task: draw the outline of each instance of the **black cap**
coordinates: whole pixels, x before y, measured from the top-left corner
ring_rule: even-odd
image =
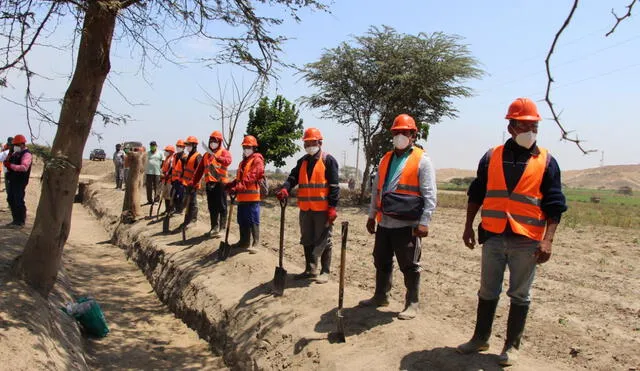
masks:
[[[156,141],[151,141],[150,144],[150,146],[157,146],[157,145]]]

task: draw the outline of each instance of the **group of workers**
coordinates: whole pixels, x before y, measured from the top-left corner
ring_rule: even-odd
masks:
[[[548,150],[538,146],[536,140],[540,118],[535,103],[527,98],[518,98],[509,107],[506,117],[511,138],[486,152],[479,162],[477,176],[468,189],[467,217],[462,238],[467,248],[474,249],[477,237],[472,225],[476,215],[481,209],[481,222],[478,227],[477,242],[483,244],[475,330],[471,339],[457,347],[458,352],[468,354],[487,350],[506,267],[510,270],[508,295],[511,300],[504,345],[498,361],[505,366],[515,364],[531,301],[530,293],[537,265],[550,260],[554,235],[562,214],[568,209],[562,192],[560,168]],[[397,318],[408,320],[416,317],[418,310],[421,264],[422,239],[429,235],[429,225],[436,206],[436,186],[434,169],[427,152],[415,144],[419,130],[414,119],[405,113],[395,118],[390,130],[394,149],[383,155],[374,178],[366,230],[375,236],[373,255],[375,270],[375,290],[372,298],[359,302],[361,306],[383,307],[389,304],[394,255],[403,274],[406,291],[404,309]],[[238,203],[239,242],[231,246],[256,253],[260,238],[261,183],[264,179],[264,160],[255,137],[247,135],[242,140],[243,154],[234,180],[229,179],[228,170],[233,158],[224,146],[222,133],[215,131],[209,136],[206,154],[198,153],[198,138],[191,136],[165,147],[163,156],[152,141],[147,159],[147,200],[150,204],[161,197],[165,200],[166,212],[180,214],[187,210],[182,227],[187,228],[197,220],[198,208],[196,192],[204,184],[210,217],[209,236],[218,236],[227,222],[227,193]],[[305,270],[294,278],[324,283],[329,280],[332,251],[332,226],[337,217],[339,194],[339,168],[336,159],[322,149],[323,137],[317,128],[307,128],[303,137],[305,152],[275,195],[280,200],[287,200],[293,188],[298,187],[297,199],[299,208],[300,240],[304,250]],[[31,157],[24,136],[16,135],[2,154],[6,175],[6,188],[13,218],[11,226],[23,227],[26,217],[24,194],[31,167]],[[117,189],[122,186],[121,170],[126,158],[118,144],[115,155]]]

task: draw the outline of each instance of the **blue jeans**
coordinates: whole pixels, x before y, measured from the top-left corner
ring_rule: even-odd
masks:
[[[489,238],[484,244],[482,250],[481,277],[481,286],[477,296],[484,300],[498,300],[501,293],[505,268],[509,267],[509,286],[507,294],[511,299],[511,303],[517,305],[529,305],[531,300],[530,291],[535,276],[536,264],[536,259],[534,255],[538,247],[539,242],[520,235],[512,234],[508,235],[496,235]]]
[[[238,204],[237,213],[237,222],[241,228],[248,228],[255,224],[256,225],[260,225],[260,202],[248,202]]]

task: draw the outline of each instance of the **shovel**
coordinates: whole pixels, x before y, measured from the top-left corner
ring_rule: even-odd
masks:
[[[336,338],[338,342],[342,343],[346,342],[344,327],[344,318],[342,312],[343,307],[344,285],[345,266],[346,260],[346,249],[349,221],[342,221],[342,233],[341,256],[340,274],[339,281],[339,296],[337,316],[337,329]]]
[[[287,271],[283,267],[284,243],[284,233],[285,215],[285,211],[287,204],[287,198],[283,198],[285,199],[280,200],[281,211],[280,220],[280,229],[279,252],[279,266],[276,266],[274,275],[273,286],[273,292],[275,296],[282,296],[285,288],[286,279],[287,275]]]
[[[182,227],[182,241],[185,242],[186,240],[186,230],[187,226],[191,221],[191,202],[193,195],[191,191],[188,191],[188,195],[186,198],[186,205],[185,216]]]
[[[227,259],[230,255],[231,247],[229,243],[228,244],[229,231],[231,223],[232,214],[236,196],[234,195],[230,195],[230,199],[231,201],[229,207],[227,218],[227,222],[225,236],[225,240],[220,242],[218,253],[218,260],[223,261]]]

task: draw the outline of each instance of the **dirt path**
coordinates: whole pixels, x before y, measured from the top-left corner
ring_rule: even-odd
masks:
[[[124,252],[109,242],[110,238],[99,223],[81,205],[75,205],[73,212],[73,228],[64,253],[64,264],[72,283],[75,292],[93,296],[100,302],[111,331],[105,339],[87,341],[87,361],[93,369],[204,369],[211,370],[226,369],[220,357],[215,356],[209,349],[209,345],[177,318],[159,301],[145,277],[133,263],[127,261]]]

